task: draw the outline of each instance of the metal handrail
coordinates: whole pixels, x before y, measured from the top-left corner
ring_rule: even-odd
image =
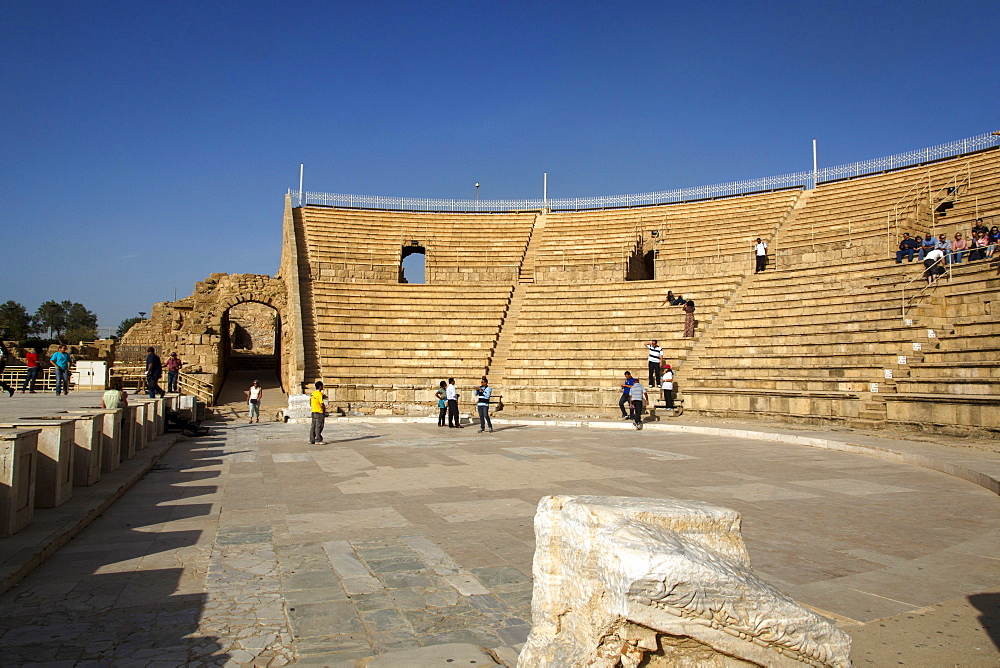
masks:
[[[181,370],[178,375],[178,385],[189,392],[185,393],[195,396],[209,406],[214,405],[214,389],[212,385]],[[128,381],[135,385],[137,391],[141,391],[145,386],[146,373],[144,366],[115,365],[109,369],[109,377],[114,376],[121,377],[123,382]]]
[[[929,230],[932,235],[937,236],[935,211],[937,206],[953,194],[957,197],[962,186],[967,190],[971,189],[971,162],[967,161],[963,167],[954,174],[946,184],[935,190],[932,183],[932,175],[929,170],[925,176],[921,176],[893,206],[895,243],[899,243],[899,224],[901,211],[908,211],[912,209],[919,213],[918,202],[926,196],[930,221]],[[893,230],[887,229],[887,248],[891,253]],[[916,232],[926,234],[928,230],[922,230],[918,224]]]
[[[1000,144],[1000,136],[988,132],[979,135],[909,152],[811,171],[802,171],[782,175],[688,188],[642,193],[592,197],[532,199],[484,200],[382,196],[311,192],[289,189],[288,193],[300,206],[309,204],[381,210],[478,212],[483,213],[552,210],[581,210],[623,208],[727,197],[792,188],[810,188],[822,183],[890,171],[990,148]]]
[[[27,367],[21,366],[7,366],[0,375],[1,379],[17,391],[22,387],[27,375]],[[35,387],[42,391],[50,391],[55,389],[56,380],[54,370],[51,366],[42,369],[36,378]],[[70,367],[71,379],[75,373],[75,365]]]
[[[181,371],[178,376],[178,385],[183,388],[190,391],[190,393],[205,402],[206,406],[210,407],[214,405],[214,388],[211,384],[201,379]]]

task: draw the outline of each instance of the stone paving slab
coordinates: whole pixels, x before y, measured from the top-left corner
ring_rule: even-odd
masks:
[[[936,641],[940,624],[959,624],[963,632],[950,634],[976,646],[946,665],[1000,660],[999,639],[989,627],[1000,586],[1000,498],[962,479],[903,463],[778,440],[747,440],[713,432],[540,426],[506,423],[491,434],[437,428],[435,424],[331,419],[324,446],[309,446],[304,425],[219,423],[209,438],[179,442],[159,465],[74,540],[1,598],[0,638],[7,662],[58,661],[140,664],[155,661],[209,665],[354,665],[378,656],[391,664],[423,648],[451,645],[488,649],[497,662],[509,664],[529,631],[534,507],[544,494],[607,494],[694,499],[735,508],[743,514],[743,531],[755,570],[799,601],[831,617],[856,637],[855,656],[872,665],[892,655],[894,636],[925,639],[901,648],[904,665],[957,647]],[[870,439],[865,435],[780,429],[796,437]],[[990,463],[991,451],[971,448],[961,456]]]

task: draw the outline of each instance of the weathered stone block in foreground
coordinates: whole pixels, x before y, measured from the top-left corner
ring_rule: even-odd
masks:
[[[554,496],[541,499],[535,518],[536,548],[533,567],[532,630],[519,658],[518,667],[591,666],[601,668],[648,666],[849,666],[850,636],[760,579],[752,571],[740,530],[741,516],[735,511],[697,502],[622,497]]]
[[[290,394],[288,397],[288,406],[284,414],[287,422],[298,423],[308,423],[311,419],[310,395],[306,394]]]

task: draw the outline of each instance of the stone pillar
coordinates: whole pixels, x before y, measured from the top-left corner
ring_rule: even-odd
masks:
[[[17,422],[0,424],[0,428],[41,428],[37,440],[37,458],[34,493],[34,507],[39,508],[55,508],[71,498],[73,485],[73,457],[74,420],[41,419],[37,420],[21,420]]]
[[[166,415],[169,408],[170,399],[165,398],[161,398],[153,401],[156,405],[156,427],[155,431],[156,437],[165,433],[166,423]]]
[[[139,401],[129,404],[132,411],[133,421],[131,427],[133,434],[133,453],[145,448],[147,443],[146,419],[147,405]]]
[[[119,462],[124,462],[129,460],[134,457],[136,449],[136,436],[137,432],[136,425],[136,407],[132,405],[122,406],[121,426],[120,424],[121,434],[119,452]]]
[[[33,518],[37,456],[36,446],[40,429],[2,429],[0,433],[0,537],[8,537],[27,526]]]
[[[123,409],[101,409],[93,411],[101,416],[101,473],[109,473],[115,471],[120,465],[121,433],[121,425]]]
[[[92,485],[99,481],[102,468],[102,462],[101,458],[103,442],[103,416],[95,413],[90,413],[74,416],[75,423],[74,430],[74,486],[85,487]]]
[[[145,398],[141,401],[145,406],[145,437],[147,445],[156,439],[160,433],[159,427],[164,404],[164,399],[151,399]]]

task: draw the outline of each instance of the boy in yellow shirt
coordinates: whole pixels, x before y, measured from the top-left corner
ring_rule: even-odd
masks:
[[[323,384],[320,380],[315,383],[316,390],[310,394],[311,418],[311,426],[309,440],[309,444],[326,444],[322,439],[322,433],[325,423],[326,408],[325,405],[325,398],[323,394]]]

